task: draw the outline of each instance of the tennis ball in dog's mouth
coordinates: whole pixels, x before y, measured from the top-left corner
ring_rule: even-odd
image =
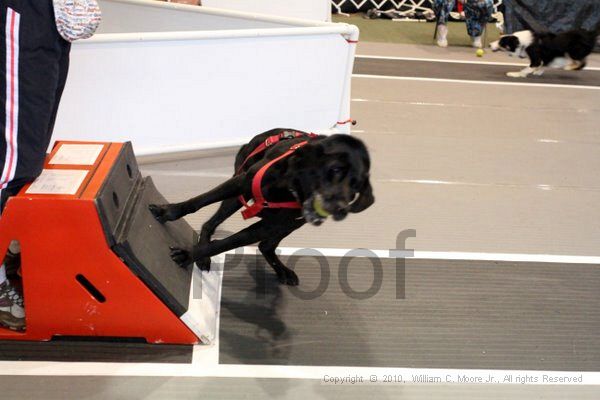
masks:
[[[484,50],[482,49],[478,49],[476,52],[477,57],[483,57],[484,53]]]
[[[313,202],[313,207],[316,213],[320,216],[324,218],[328,217],[330,215],[322,206],[322,205],[321,201],[317,198],[315,198]]]

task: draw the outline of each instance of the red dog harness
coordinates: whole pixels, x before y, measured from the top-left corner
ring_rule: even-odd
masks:
[[[299,209],[303,206],[297,201],[285,202],[270,202],[265,199],[262,192],[262,180],[268,169],[277,162],[291,155],[299,148],[307,144],[309,141],[302,141],[291,146],[286,152],[262,166],[254,176],[252,182],[252,203],[246,201],[242,195],[239,199],[246,209],[241,212],[244,219],[248,219],[254,217],[265,208],[284,208]],[[318,136],[312,133],[308,134],[297,132],[285,131],[277,135],[274,135],[269,137],[249,154],[237,170],[238,175],[248,160],[258,154],[264,152],[267,148],[276,144],[282,140],[304,137],[311,138]]]

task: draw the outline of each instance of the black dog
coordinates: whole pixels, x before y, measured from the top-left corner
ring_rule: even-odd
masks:
[[[297,275],[280,261],[275,252],[280,241],[307,222],[319,226],[330,213],[335,221],[344,219],[349,212],[358,213],[375,203],[369,178],[370,160],[368,152],[363,142],[349,135],[318,136],[290,129],[273,129],[256,136],[238,152],[235,162],[235,173],[232,178],[212,190],[181,203],[162,205],[150,205],[150,210],[159,222],[173,221],[213,203],[222,201],[218,211],[203,225],[198,244],[194,246],[191,254],[184,249],[171,248],[171,258],[184,268],[195,261],[201,270],[210,270],[210,257],[243,246],[259,242],[259,249],[276,273],[279,281],[284,284],[295,285],[299,283]],[[249,207],[243,212],[247,218],[255,214],[262,219],[252,225],[222,240],[210,241],[216,227],[245,205]]]
[[[586,64],[586,59],[594,49],[598,35],[598,31],[574,30],[557,34],[551,33],[538,33],[528,30],[523,30],[510,35],[501,36],[499,40],[493,42],[489,45],[494,52],[500,50],[509,52],[511,56],[516,56],[522,58],[529,57],[531,65],[517,72],[508,72],[506,76],[517,78],[525,78],[531,74],[542,75],[544,67],[561,68],[568,70],[582,70]]]

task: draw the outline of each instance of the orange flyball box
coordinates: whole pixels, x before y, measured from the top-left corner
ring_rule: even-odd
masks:
[[[182,321],[182,316],[187,312],[190,299],[192,272],[177,266],[169,257],[169,245],[190,248],[197,238],[196,234],[184,220],[161,224],[155,221],[148,209],[148,204],[167,202],[153,185],[151,178],[141,176],[130,143],[84,142],[57,142],[47,159],[41,176],[34,182],[24,187],[17,196],[10,198],[0,220],[0,251],[5,252],[12,240],[18,240],[21,246],[21,268],[27,328],[20,332],[0,328],[0,340],[48,341],[58,337],[136,338],[152,343],[198,344],[200,334],[195,332]]]

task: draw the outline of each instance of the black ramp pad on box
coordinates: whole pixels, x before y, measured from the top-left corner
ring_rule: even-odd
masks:
[[[192,268],[182,269],[170,258],[170,245],[190,249],[197,240],[197,235],[188,223],[182,219],[161,224],[155,220],[148,208],[149,204],[162,204],[167,203],[166,199],[158,192],[150,177],[142,178],[130,143],[125,143],[97,196],[96,203],[100,218],[109,244],[113,250],[142,281],[178,316],[184,315],[188,307],[192,274]]]
[[[114,164],[108,174],[96,198],[96,203],[102,217],[101,221],[110,245],[114,245],[118,230],[124,226],[128,216],[135,202],[135,197],[139,190],[138,186],[142,183],[142,179],[133,150],[131,143],[127,141],[123,146]]]
[[[191,250],[192,244],[197,242],[197,234],[183,219],[162,224],[155,219],[148,208],[149,204],[164,204],[168,202],[156,189],[150,177],[146,177],[140,187],[140,193],[132,212],[126,229],[118,236],[114,251],[125,260],[126,264],[138,275],[177,316],[183,315],[187,310],[190,292],[192,275],[192,268],[183,269],[170,258],[170,245]]]
[[[311,299],[277,283],[271,270],[259,256],[247,255],[240,262],[231,256],[227,257],[223,283],[220,325],[220,363],[239,364],[396,367],[592,371],[600,370],[600,265],[407,259],[403,273],[402,263],[392,259],[381,259],[381,279],[373,280],[375,267],[366,258],[355,258],[347,266],[347,273],[340,278],[340,258],[327,257],[322,268],[314,258],[302,257],[294,265],[301,282],[299,291],[322,293]],[[365,292],[370,298],[358,299],[357,292]],[[329,274],[321,274],[321,268],[329,270]]]

